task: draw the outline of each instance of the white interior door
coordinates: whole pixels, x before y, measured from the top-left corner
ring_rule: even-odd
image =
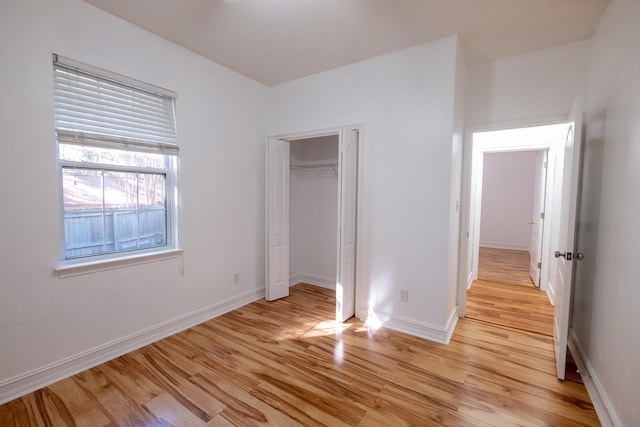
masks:
[[[271,138],[268,140],[267,157],[267,246],[266,299],[270,301],[288,296],[289,292],[289,205],[290,201],[289,197],[290,185],[289,181],[290,169],[290,142]]]
[[[532,222],[531,233],[530,260],[530,276],[535,285],[540,287],[541,266],[544,223],[544,216],[546,193],[547,173],[547,152],[542,150],[539,154],[536,166],[536,183],[534,209]]]
[[[541,229],[540,225],[541,219],[534,219],[531,229],[530,263],[530,276],[533,282],[536,286],[540,286],[540,268],[538,268],[540,256],[540,235]]]
[[[559,247],[555,254],[558,259],[554,299],[554,345],[557,373],[557,377],[563,381],[565,377],[566,353],[569,325],[571,290],[573,274],[573,262],[575,251],[575,239],[580,173],[582,120],[582,106],[579,99],[574,104],[569,119],[570,126],[567,135],[565,146],[563,177],[562,203],[560,216]]]
[[[340,144],[339,167],[340,181],[338,208],[339,212],[338,243],[338,263],[336,289],[336,321],[344,322],[355,314],[355,288],[357,209],[358,146],[358,130],[343,129],[340,136]]]

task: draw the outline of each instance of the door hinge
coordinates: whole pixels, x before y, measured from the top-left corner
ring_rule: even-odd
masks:
[[[540,269],[541,269],[542,264],[540,263],[542,262],[538,262],[537,264],[537,268]]]
[[[547,161],[544,161],[543,164],[543,168],[547,169],[546,168],[548,167],[548,165]]]
[[[540,218],[543,219],[545,218],[545,213],[543,212],[540,213]]]

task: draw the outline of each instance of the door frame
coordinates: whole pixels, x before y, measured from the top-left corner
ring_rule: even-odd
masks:
[[[482,189],[483,153],[517,151],[549,150],[549,162],[547,170],[548,178],[554,181],[551,191],[548,183],[545,199],[545,208],[551,215],[544,214],[547,220],[551,219],[545,231],[543,253],[543,267],[544,273],[541,288],[549,293],[547,284],[553,258],[551,252],[552,223],[556,223],[553,206],[558,203],[559,192],[555,190],[558,184],[557,176],[562,177],[562,170],[558,171],[558,165],[562,165],[561,141],[534,142],[520,143],[474,144],[474,135],[485,132],[494,132],[532,128],[553,125],[567,125],[567,117],[555,117],[540,121],[470,126],[466,129],[463,158],[461,229],[460,237],[458,294],[457,299],[459,317],[464,317],[466,308],[466,293],[472,282],[477,279],[479,243],[480,211]],[[554,295],[548,295],[552,302]]]
[[[357,124],[321,129],[281,134],[269,136],[267,140],[267,144],[272,140],[278,140],[290,142],[313,138],[328,136],[340,135],[343,130],[354,130],[358,132],[357,163],[356,212],[356,245],[354,293],[355,303],[355,316],[359,312],[361,288],[360,278],[362,277],[362,229],[363,223],[362,219],[363,181],[364,124]],[[266,217],[265,244],[265,279],[269,280],[268,245],[268,212],[265,212]],[[339,174],[338,187],[341,188],[341,177]],[[269,198],[269,192],[267,187],[265,197]],[[336,232],[340,233],[340,225],[339,223]],[[265,200],[266,209],[268,209],[268,200]],[[267,160],[266,168],[269,168]]]

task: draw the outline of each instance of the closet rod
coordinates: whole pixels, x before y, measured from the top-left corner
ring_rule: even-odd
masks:
[[[295,165],[291,165],[291,169],[306,169],[325,168],[329,168],[327,167],[336,168],[338,165],[338,163],[318,163],[314,164],[309,164]]]

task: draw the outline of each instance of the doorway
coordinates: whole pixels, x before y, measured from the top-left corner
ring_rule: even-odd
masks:
[[[549,125],[471,132],[468,138],[470,142],[467,146],[466,184],[464,209],[462,226],[467,228],[467,244],[462,245],[460,271],[461,281],[458,296],[459,315],[464,317],[466,305],[466,293],[474,281],[478,279],[478,271],[482,210],[484,157],[495,153],[546,152],[546,174],[544,200],[537,203],[544,206],[543,218],[529,218],[530,221],[544,219],[544,226],[538,230],[541,242],[535,243],[540,249],[539,254],[540,264],[538,282],[539,288],[547,293],[552,302],[554,290],[548,285],[555,281],[555,266],[556,262],[551,253],[551,247],[557,246],[562,187],[563,143],[568,125],[562,123]],[[527,251],[531,253],[531,246],[527,246]],[[532,240],[533,230],[529,242]]]
[[[547,167],[546,166],[547,150],[520,150],[483,153],[483,163],[478,271],[477,279],[488,281],[527,286],[540,287],[541,247],[543,240]]]
[[[546,171],[545,162],[548,150],[523,150],[517,147],[505,147],[503,151],[483,152],[483,169],[481,178],[480,221],[477,276],[467,293],[466,317],[552,337],[553,309],[546,294],[537,288],[540,282],[541,245],[544,226],[542,222],[544,217]]]
[[[279,136],[269,138],[267,146],[267,175],[266,298],[270,301],[288,296],[291,285],[304,280],[321,286],[334,288],[336,293],[336,320],[342,322],[355,315],[356,263],[358,240],[358,229],[360,133],[359,128],[343,128],[331,131]],[[325,247],[320,260],[317,252]],[[316,194],[309,190],[315,187],[320,192]],[[319,217],[320,210],[329,214]],[[332,205],[335,210],[331,217]],[[333,255],[335,262],[329,261]]]
[[[477,278],[480,207],[478,201],[482,191],[482,182],[479,178],[483,165],[482,153],[488,150],[500,151],[503,147],[516,145],[521,149],[549,148],[548,163],[548,177],[545,210],[545,236],[542,246],[541,288],[545,290],[553,307],[553,335],[557,378],[565,379],[566,354],[569,325],[569,317],[574,256],[577,252],[575,238],[581,157],[583,116],[582,101],[577,98],[565,123],[526,128],[468,133],[465,146],[465,166],[463,170],[463,198],[462,227],[467,227],[467,242],[461,246],[459,270],[460,278],[458,292],[458,315],[465,316],[468,289]]]
[[[525,156],[528,151],[534,157],[537,167],[546,163],[545,171],[535,171],[535,198],[527,203],[534,206],[517,221],[522,226],[520,240],[511,242],[507,249],[519,249],[525,252],[526,259],[521,261],[522,275],[532,288],[527,290],[504,287],[505,283],[488,282],[486,289],[492,299],[508,305],[512,303],[525,302],[537,299],[545,316],[551,315],[550,320],[543,320],[545,335],[552,333],[553,309],[550,304],[553,299],[553,287],[549,285],[554,283],[557,262],[551,253],[551,248],[557,246],[562,187],[563,145],[568,125],[564,123],[550,125],[474,132],[470,134],[470,160],[467,165],[468,179],[468,189],[465,195],[468,199],[468,240],[461,256],[461,277],[465,278],[458,295],[459,314],[465,317],[467,308],[467,294],[478,279],[481,243],[483,184],[485,159],[500,155]],[[484,237],[483,246],[499,246],[507,238]],[[524,327],[523,317],[505,316],[511,327]],[[501,232],[506,230],[509,237],[513,235],[503,218],[493,225]],[[504,313],[489,311],[485,317],[493,321],[505,317]],[[495,262],[502,266],[506,263],[506,256],[500,256]],[[534,289],[530,279],[532,275],[540,290]],[[516,310],[512,307],[501,307],[507,310]],[[536,269],[531,271],[532,259]],[[475,294],[483,288],[475,287]],[[538,214],[533,212],[545,206]],[[537,224],[521,224],[533,221]],[[531,313],[532,319],[539,314]],[[539,332],[542,327],[533,327]],[[507,163],[514,161],[507,158]],[[525,295],[532,290],[532,295]]]
[[[337,134],[328,136],[308,138],[291,141],[290,146],[290,260],[290,286],[303,283],[335,290],[337,271],[337,262],[338,192],[338,170],[339,138]]]

